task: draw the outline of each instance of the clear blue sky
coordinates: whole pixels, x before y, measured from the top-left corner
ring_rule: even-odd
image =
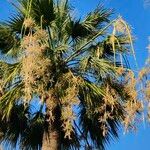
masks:
[[[106,7],[110,8],[114,8],[115,12],[114,16],[121,15],[133,28],[133,32],[136,37],[135,46],[137,59],[140,69],[144,64],[145,60],[147,56],[147,50],[146,48],[148,44],[148,36],[150,36],[150,5],[146,7],[144,7],[144,0],[93,0],[70,0],[75,7],[76,9],[76,13],[80,16],[84,16],[86,13],[95,8],[98,3],[104,3]],[[132,133],[125,135],[123,135],[120,131],[120,139],[117,141],[113,141],[112,140],[111,145],[107,146],[107,150],[150,150],[150,126],[146,125],[146,129],[141,125],[142,126],[138,129],[137,133]],[[0,20],[8,18],[9,15],[13,12],[7,0],[0,0]],[[15,0],[10,0],[13,1]]]

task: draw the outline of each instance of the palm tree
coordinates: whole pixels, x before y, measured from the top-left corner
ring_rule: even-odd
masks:
[[[0,23],[0,46],[1,52],[5,59],[1,59],[0,64],[0,134],[0,141],[13,147],[20,146],[20,149],[26,150],[33,149],[51,150],[68,149],[79,149],[83,146],[86,149],[104,149],[106,144],[113,137],[118,137],[118,128],[123,122],[127,128],[132,126],[133,117],[140,107],[137,102],[135,91],[134,76],[128,67],[128,63],[125,54],[132,54],[132,39],[129,27],[120,16],[112,21],[110,19],[112,11],[99,6],[93,11],[88,14],[84,19],[76,19],[73,15],[73,10],[67,0],[17,0],[18,4],[13,4],[16,9],[16,15],[11,16],[10,20]],[[132,108],[132,112],[128,111]]]

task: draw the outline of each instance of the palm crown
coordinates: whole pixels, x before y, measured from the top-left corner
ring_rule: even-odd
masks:
[[[51,0],[18,0],[18,5],[14,5],[18,13],[11,17],[9,21],[1,22],[0,27],[0,47],[1,51],[8,60],[1,60],[0,65],[0,115],[1,123],[0,121],[1,140],[15,147],[18,142],[21,149],[40,149],[45,144],[44,140],[50,138],[51,132],[56,131],[59,138],[57,141],[62,149],[78,149],[83,146],[88,149],[97,148],[104,149],[104,144],[108,142],[111,137],[118,137],[117,130],[121,122],[125,124],[125,128],[131,127],[135,113],[141,109],[141,105],[136,99],[135,84],[134,75],[127,67],[126,53],[133,53],[132,46],[132,39],[129,27],[121,17],[114,20],[110,21],[111,10],[107,10],[100,6],[90,13],[83,19],[76,19],[73,15],[73,11],[66,0],[55,1]],[[37,111],[33,111],[33,106],[38,107]]]

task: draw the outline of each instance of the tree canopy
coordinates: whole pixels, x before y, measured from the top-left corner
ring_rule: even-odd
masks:
[[[82,20],[75,17],[73,13],[73,9],[67,0],[17,0],[17,3],[13,4],[15,6],[17,13],[11,17],[8,21],[0,23],[0,51],[8,59],[0,60],[0,141],[8,144],[14,147],[18,144],[21,149],[41,149],[50,140],[56,139],[59,149],[78,149],[82,147],[86,149],[92,149],[96,148],[101,149],[105,149],[105,144],[109,142],[111,138],[118,138],[118,128],[122,123],[126,130],[134,126],[134,120],[136,113],[142,110],[142,105],[137,99],[136,85],[134,74],[129,67],[126,55],[132,54],[134,58],[133,41],[130,27],[121,17],[111,20],[112,10],[99,6],[88,14]],[[33,107],[38,108],[33,112]]]

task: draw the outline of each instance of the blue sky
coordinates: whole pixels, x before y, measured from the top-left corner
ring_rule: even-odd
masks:
[[[150,35],[150,5],[144,6],[144,0],[93,0],[70,0],[75,8],[76,8],[76,12],[79,16],[83,16],[88,12],[95,8],[97,4],[102,3],[104,3],[106,7],[115,9],[115,13],[114,16],[121,15],[133,28],[133,33],[136,38],[135,44],[134,45],[136,52],[137,59],[140,69],[144,64],[145,60],[147,57],[147,51],[146,47],[148,46],[148,38]],[[147,124],[145,128],[142,124],[136,133],[130,133],[124,136],[122,132],[120,132],[120,139],[117,141],[113,141],[112,140],[111,145],[107,146],[107,150],[137,150],[149,150],[150,148],[150,126],[148,125]],[[13,11],[9,4],[7,0],[0,0],[0,20],[8,18],[9,15],[13,13]],[[10,0],[13,1],[15,0]]]

